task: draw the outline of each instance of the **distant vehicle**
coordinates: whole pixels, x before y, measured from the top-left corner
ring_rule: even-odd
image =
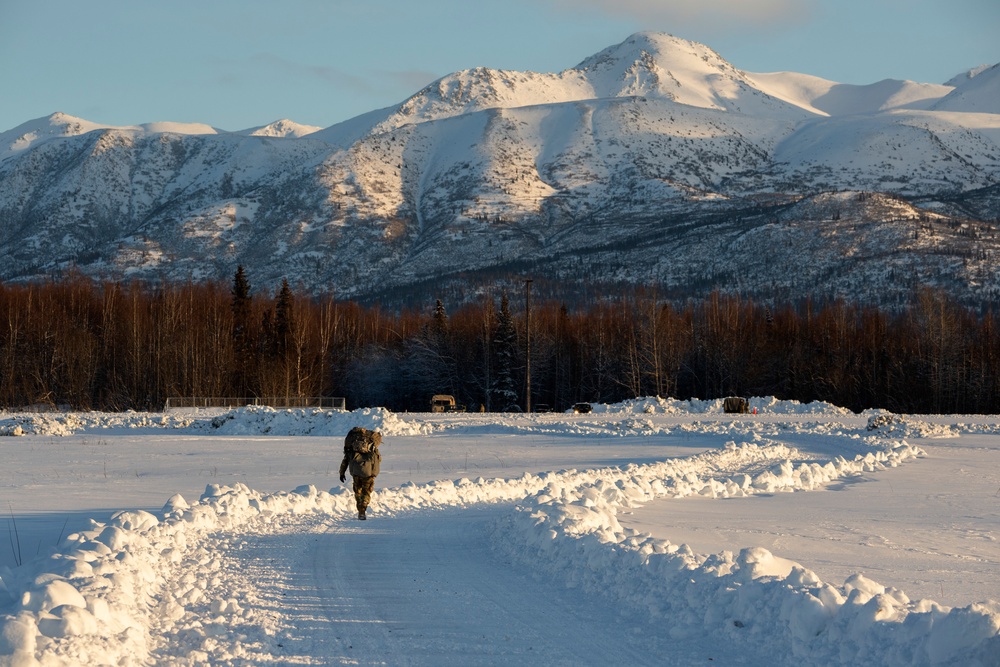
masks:
[[[723,408],[725,413],[731,413],[744,414],[749,413],[749,403],[746,398],[738,397],[726,397],[723,402]]]
[[[554,411],[551,406],[547,404],[536,404],[533,409],[535,412],[542,413],[546,413]]]
[[[575,414],[583,414],[592,412],[592,404],[585,402],[580,402],[573,405],[572,410]]]
[[[457,404],[453,396],[449,395],[434,395],[431,400],[431,413],[456,412],[465,412],[467,406]]]

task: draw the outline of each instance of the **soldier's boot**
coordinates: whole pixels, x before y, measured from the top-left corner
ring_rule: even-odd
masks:
[[[366,512],[365,508],[360,508],[358,514],[358,519],[361,520],[366,520]]]

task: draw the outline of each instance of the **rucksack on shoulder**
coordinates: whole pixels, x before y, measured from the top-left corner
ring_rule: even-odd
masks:
[[[365,452],[354,452],[349,461],[349,467],[352,477],[374,477],[379,474],[380,468],[381,455],[377,449],[373,448]]]
[[[348,433],[345,439],[345,453],[354,452],[367,452],[373,449],[377,449],[381,443],[382,435],[377,431],[370,430],[360,427],[354,427]]]

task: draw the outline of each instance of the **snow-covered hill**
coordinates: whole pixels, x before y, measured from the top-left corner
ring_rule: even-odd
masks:
[[[705,45],[658,33],[638,33],[560,73],[516,72],[474,68],[446,76],[398,104],[322,129],[285,120],[235,133],[200,125],[159,123],[111,128],[58,113],[0,134],[0,279],[29,279],[71,268],[94,276],[177,280],[230,279],[238,262],[247,266],[258,285],[276,285],[283,276],[310,289],[356,298],[422,298],[446,282],[485,282],[525,272],[560,283],[570,296],[578,283],[658,283],[673,293],[695,294],[719,288],[774,297],[774,290],[892,301],[918,284],[933,281],[964,299],[983,300],[1000,293],[1000,276],[992,268],[1000,208],[1000,78],[997,67],[973,70],[943,85],[888,80],[865,86],[845,85],[798,73],[757,74],[740,71]],[[810,279],[746,267],[744,236],[782,238],[795,265],[817,268]],[[827,192],[859,203],[822,220],[795,217],[796,203],[813,201]],[[903,197],[911,208],[906,216],[877,220],[882,202]],[[818,223],[842,250],[807,241]],[[897,230],[874,239],[863,231],[869,223]],[[933,239],[933,253],[913,247],[919,239]]]

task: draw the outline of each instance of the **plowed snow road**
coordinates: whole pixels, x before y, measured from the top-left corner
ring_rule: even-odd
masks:
[[[276,592],[272,601],[291,629],[274,652],[284,651],[285,664],[415,665],[581,665],[748,664],[746,656],[706,654],[704,644],[692,646],[670,639],[668,621],[652,622],[642,610],[623,609],[602,595],[566,588],[534,576],[532,572],[501,560],[489,547],[489,528],[496,515],[510,507],[485,506],[450,510],[421,510],[389,516],[375,514],[366,522],[348,521],[331,524],[326,532],[304,536],[287,535],[259,538],[270,547],[257,553],[284,582],[267,587]]]

